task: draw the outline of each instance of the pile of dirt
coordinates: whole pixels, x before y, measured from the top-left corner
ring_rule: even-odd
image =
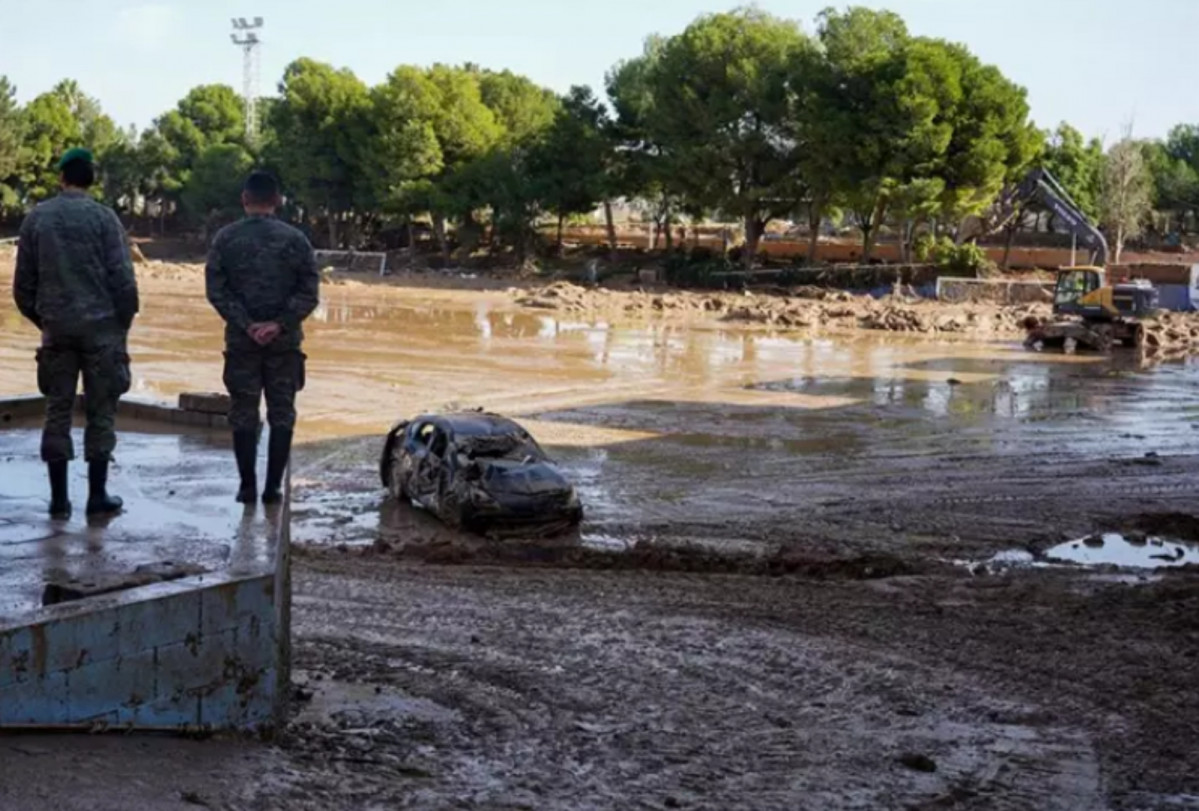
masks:
[[[1199,313],[1164,312],[1154,318],[1143,323],[1138,348],[1148,357],[1160,358],[1169,357],[1183,357],[1199,353]]]
[[[895,295],[880,299],[812,286],[772,290],[770,294],[621,291],[583,288],[563,281],[530,291],[514,291],[516,303],[525,307],[580,314],[621,314],[626,316],[699,315],[714,316],[724,322],[760,325],[784,329],[838,331],[861,329],[930,334],[956,334],[981,337],[1022,334],[1025,320],[1049,315],[1045,304],[1006,306],[990,304],[952,304],[920,300],[912,296]]]
[[[978,336],[1008,335],[1022,333],[1029,318],[1038,319],[1049,313],[1047,305],[1033,304],[1018,306],[999,306],[982,304],[952,305],[930,302],[912,303],[886,303],[863,318],[863,328],[900,332],[956,334]]]
[[[664,293],[643,291],[618,291],[599,288],[592,289],[566,282],[556,282],[528,291],[515,289],[511,291],[517,305],[529,308],[551,310],[559,312],[605,314],[621,313],[631,316],[647,316],[669,314],[725,313],[732,305],[733,299],[744,297],[725,294],[699,294],[679,291]]]

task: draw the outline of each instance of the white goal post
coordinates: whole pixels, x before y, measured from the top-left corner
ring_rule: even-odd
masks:
[[[368,252],[348,250],[316,250],[315,254],[319,267],[331,267],[338,270],[353,271],[373,270],[377,269],[378,275],[386,275],[387,254],[382,252]]]

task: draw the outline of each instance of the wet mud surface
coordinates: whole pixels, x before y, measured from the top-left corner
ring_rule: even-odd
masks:
[[[758,325],[746,330],[703,314],[678,320],[520,309],[506,292],[331,288],[309,334],[309,372],[294,472],[296,718],[275,744],[209,740],[201,758],[164,770],[159,752],[192,753],[195,741],[167,741],[140,760],[127,739],[0,738],[0,808],[119,809],[135,789],[142,808],[318,809],[415,808],[687,808],[1120,809],[1199,808],[1198,573],[1188,562],[1199,539],[1199,431],[1194,430],[1199,367],[1029,354],[1013,343],[914,340],[877,329],[823,337]],[[384,434],[394,420],[451,403],[505,412],[529,428],[578,485],[587,513],[578,535],[555,539],[465,537],[384,496],[376,468]],[[219,387],[219,331],[190,280],[154,281],[133,339],[135,375],[146,394]],[[1176,556],[1180,565],[1144,568],[1123,561],[1062,561],[1062,548],[1108,533]],[[26,359],[30,337],[5,315],[0,325],[0,359]],[[26,391],[16,365],[4,363],[0,387]]]

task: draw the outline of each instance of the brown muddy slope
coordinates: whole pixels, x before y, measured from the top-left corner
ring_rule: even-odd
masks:
[[[295,581],[297,717],[277,746],[130,738],[0,738],[0,806],[40,811],[209,808],[252,809],[488,808],[499,809],[750,808],[1167,809],[1195,806],[1199,705],[1191,685],[1199,606],[1195,588],[1172,582],[1138,588],[1037,572],[983,579],[907,577],[872,582],[418,566],[317,555],[299,558]]]

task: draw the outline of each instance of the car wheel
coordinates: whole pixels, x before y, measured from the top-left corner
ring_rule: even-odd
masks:
[[[399,438],[399,432],[394,427],[387,435],[380,458],[379,469],[381,483],[384,488],[390,490],[392,485],[392,472],[395,466],[394,451]]]

